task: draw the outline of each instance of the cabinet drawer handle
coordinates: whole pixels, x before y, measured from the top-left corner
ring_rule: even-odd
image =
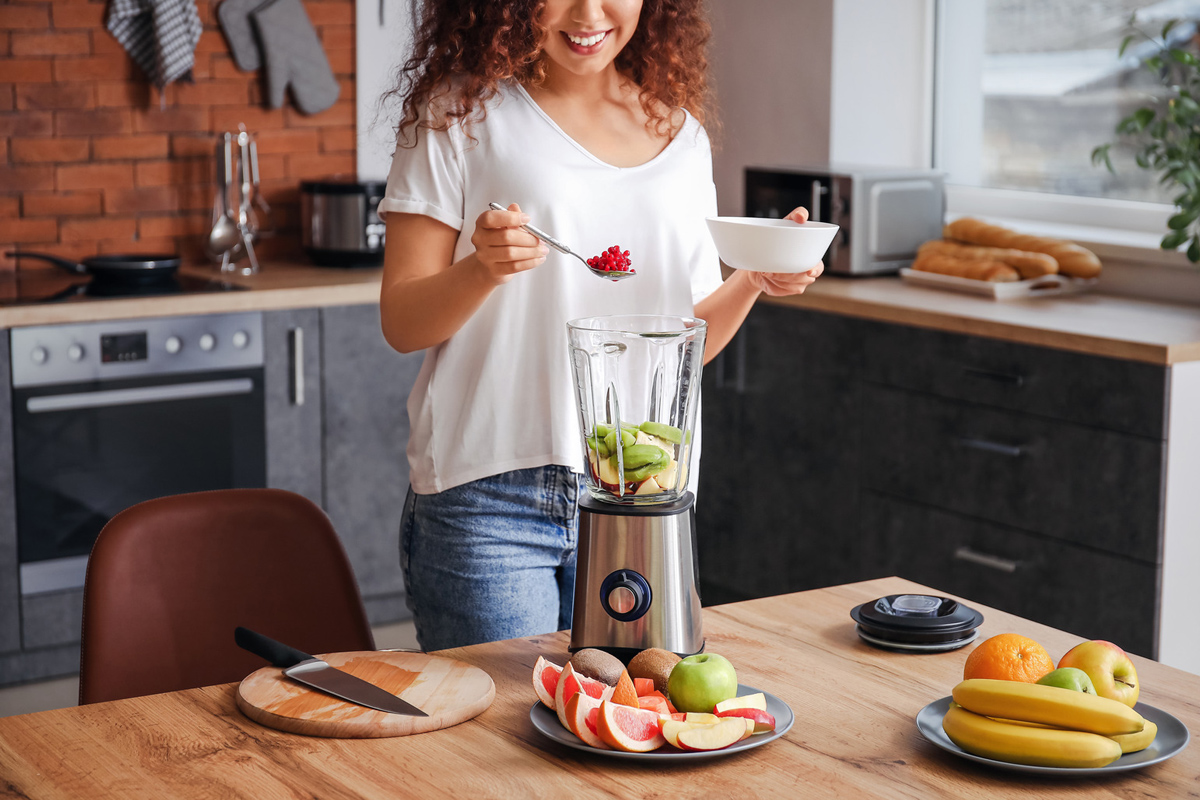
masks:
[[[289,329],[289,337],[291,369],[291,401],[294,406],[303,406],[305,401],[303,329],[298,327]]]
[[[1001,557],[975,551],[965,545],[956,549],[954,555],[955,559],[968,562],[1007,573],[1014,573],[1019,567],[1021,562],[1008,559]]]
[[[1020,445],[1010,445],[983,439],[968,437],[955,437],[954,441],[959,446],[1014,458],[1021,457],[1026,452]]]
[[[967,376],[1000,383],[1009,384],[1019,388],[1023,386],[1024,382],[1024,375],[1004,373],[969,367],[964,367],[963,371]]]

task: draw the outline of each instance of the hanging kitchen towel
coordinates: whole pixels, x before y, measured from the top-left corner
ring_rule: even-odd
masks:
[[[194,52],[202,31],[202,26],[194,0],[112,0],[106,22],[106,27],[149,78],[154,85],[161,90],[169,83],[189,75],[194,65]]]
[[[230,48],[231,53],[238,68],[244,71],[254,71],[261,67],[260,48],[250,21],[250,13],[260,6],[265,5],[265,0],[225,0],[217,7],[217,16]]]
[[[294,103],[304,114],[315,114],[328,108],[337,100],[339,89],[319,39],[300,0],[271,0],[250,13],[261,42],[267,88],[268,107],[277,108],[283,104],[287,88],[290,84]]]

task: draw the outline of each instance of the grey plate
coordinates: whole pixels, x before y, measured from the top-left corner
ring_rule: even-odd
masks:
[[[972,631],[963,638],[949,642],[935,643],[901,643],[878,638],[864,631],[861,625],[856,625],[856,631],[859,637],[864,641],[880,648],[918,652],[932,653],[945,652],[958,649],[975,640],[979,634],[979,628]]]
[[[1061,777],[1094,776],[1137,769],[1164,761],[1183,750],[1189,742],[1190,734],[1182,722],[1168,713],[1143,703],[1138,703],[1134,709],[1146,719],[1159,726],[1155,740],[1149,747],[1139,752],[1126,754],[1104,767],[1088,768],[1071,768],[1038,766],[1010,763],[975,755],[962,750],[949,739],[942,728],[942,721],[952,701],[952,697],[945,697],[927,705],[917,714],[916,721],[920,732],[932,743],[942,749],[967,759],[1012,771]]]
[[[666,745],[655,751],[644,753],[634,753],[612,750],[603,750],[591,747],[563,727],[556,713],[539,702],[535,703],[530,711],[530,718],[535,728],[545,736],[563,745],[597,755],[658,762],[690,761],[724,756],[761,746],[784,735],[794,724],[794,714],[788,705],[776,696],[763,692],[766,700],[766,709],[776,720],[775,730],[770,733],[756,734],[721,750],[697,752],[685,752]],[[738,696],[762,691],[739,683]]]

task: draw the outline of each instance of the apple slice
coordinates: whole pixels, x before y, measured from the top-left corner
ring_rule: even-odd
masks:
[[[743,739],[747,728],[742,718],[735,719],[723,719],[715,724],[705,725],[696,725],[681,731],[677,734],[678,748],[689,751],[709,751],[723,749]]]
[[[753,733],[763,733],[773,731],[776,723],[775,718],[764,710],[753,708],[733,708],[718,712],[714,715],[719,718],[741,717],[750,720],[753,724]]]
[[[755,733],[755,724],[754,720],[748,719],[744,719],[746,729],[742,737],[743,740],[749,737]]]
[[[561,671],[555,692],[555,708],[561,724],[570,731],[566,713],[566,704],[574,694],[581,691],[593,698],[599,700],[606,700],[612,695],[614,688],[603,683],[586,677],[575,672],[572,665],[569,661]]]
[[[716,723],[706,723],[690,722],[681,720],[667,719],[662,721],[661,731],[666,742],[674,747],[679,748],[678,737],[681,732],[700,725]]]
[[[701,724],[714,724],[719,721],[718,715],[705,712],[685,712],[684,719],[689,722]]]
[[[580,691],[575,693],[567,702],[565,711],[568,729],[586,744],[599,749],[610,750],[613,749],[601,739],[596,730],[597,718],[601,701],[591,697],[584,692]]]
[[[753,694],[731,698],[718,702],[713,709],[714,713],[718,714],[723,711],[736,708],[753,708],[765,711],[766,707],[765,694],[761,692]]]

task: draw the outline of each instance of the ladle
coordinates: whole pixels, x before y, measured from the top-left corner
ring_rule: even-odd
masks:
[[[599,277],[608,280],[616,281],[635,276],[636,272],[631,271],[627,272],[602,270],[592,267],[585,258],[549,234],[529,224],[525,224],[520,227],[560,252],[574,257],[580,261],[590,272]],[[488,205],[493,210],[504,211],[508,210],[502,205],[493,202]]]
[[[221,182],[218,193],[218,214],[207,242],[209,253],[215,257],[229,254],[242,240],[241,232],[232,216],[228,195],[229,188],[232,183],[232,144],[231,139],[227,133],[222,146],[218,151],[218,156],[221,161],[218,172]]]

